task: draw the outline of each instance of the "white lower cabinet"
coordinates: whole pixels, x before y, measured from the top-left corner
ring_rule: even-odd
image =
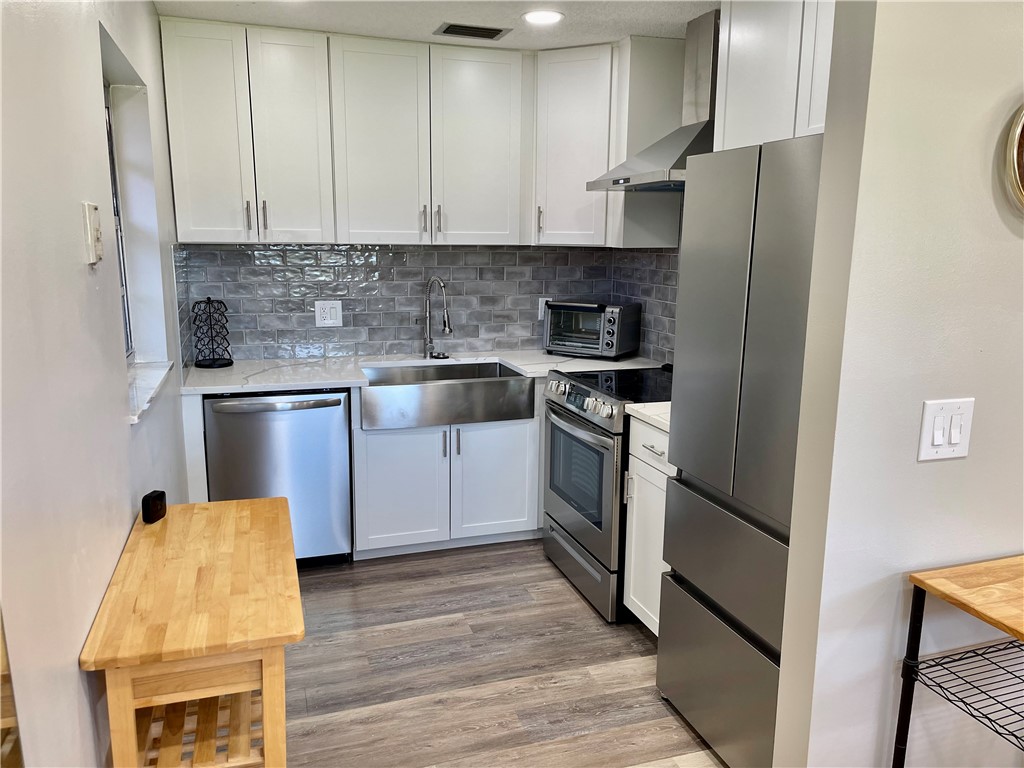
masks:
[[[449,426],[398,430],[356,431],[357,444],[355,452],[355,541],[357,550],[363,550],[449,540],[450,476]]]
[[[362,551],[537,529],[538,430],[534,419],[527,420],[454,425],[414,429],[354,431],[354,515],[356,551]]]
[[[536,487],[538,466],[536,449],[537,437],[534,420],[454,426],[455,450],[451,475],[451,538],[456,538],[528,530],[536,527]]]
[[[624,589],[624,603],[654,634],[658,635],[661,586],[661,574],[670,569],[662,559],[665,519],[666,490],[668,476],[631,453],[629,471],[627,477],[627,520]]]

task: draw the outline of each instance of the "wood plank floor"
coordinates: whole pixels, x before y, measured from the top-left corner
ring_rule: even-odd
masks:
[[[707,768],[719,765],[655,689],[655,638],[639,624],[607,625],[543,556],[540,541],[531,541],[384,559],[300,572],[307,640],[287,648],[288,747],[291,766],[425,767],[504,766],[611,768],[644,765],[654,768]]]

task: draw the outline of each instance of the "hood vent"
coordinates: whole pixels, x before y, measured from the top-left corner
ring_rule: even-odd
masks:
[[[506,28],[494,28],[445,22],[435,31],[434,35],[452,36],[490,40],[497,40],[504,36],[511,30]]]
[[[717,71],[719,11],[712,11],[690,21],[687,26],[683,78],[683,97],[684,109],[679,121],[694,120],[676,129],[653,144],[628,158],[621,164],[586,185],[588,191],[681,191],[685,183],[687,158],[694,155],[713,152],[714,129],[715,83]]]

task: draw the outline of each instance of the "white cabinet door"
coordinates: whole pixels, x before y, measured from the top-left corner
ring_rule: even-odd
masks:
[[[245,28],[240,26],[163,19],[161,23],[168,123],[178,241],[211,243],[251,241],[255,239],[256,197]]]
[[[606,172],[609,144],[611,69],[612,52],[610,44],[590,47],[540,52],[538,56],[536,199],[538,208],[536,220],[536,241],[543,245],[604,245],[607,193],[586,191],[586,182]]]
[[[335,179],[338,240],[345,243],[380,243],[413,244],[430,243],[430,129],[429,106],[429,46],[425,44],[336,36],[330,37],[330,47]]]
[[[537,501],[538,438],[535,420],[526,420],[452,426],[455,437],[455,454],[452,466],[451,537],[456,538],[529,530],[537,527],[536,505]]]
[[[804,13],[796,112],[795,135],[800,136],[824,132],[831,57],[835,7],[835,0],[807,0],[804,6]]]
[[[447,426],[404,430],[354,431],[354,481],[355,493],[354,516],[356,551],[448,540],[449,536],[450,478],[450,431]]]
[[[299,31],[249,28],[247,32],[253,132],[259,200],[259,240],[266,242],[332,242],[334,238],[334,216],[327,44],[326,34]]]
[[[431,94],[431,161],[433,242],[441,244],[514,244],[519,242],[522,58],[520,52],[441,46],[431,46],[430,53]]]
[[[722,3],[714,147],[717,151],[794,137],[803,14],[803,3],[797,0],[727,0]]]
[[[667,475],[631,455],[628,479],[624,604],[657,636],[659,629],[661,575],[670,568],[662,559],[664,533]]]

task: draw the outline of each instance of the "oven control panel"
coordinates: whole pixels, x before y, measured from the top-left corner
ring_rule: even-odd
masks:
[[[618,407],[596,396],[589,390],[569,382],[558,380],[549,380],[547,384],[547,397],[568,407],[582,414],[602,419],[615,419],[619,411]]]

